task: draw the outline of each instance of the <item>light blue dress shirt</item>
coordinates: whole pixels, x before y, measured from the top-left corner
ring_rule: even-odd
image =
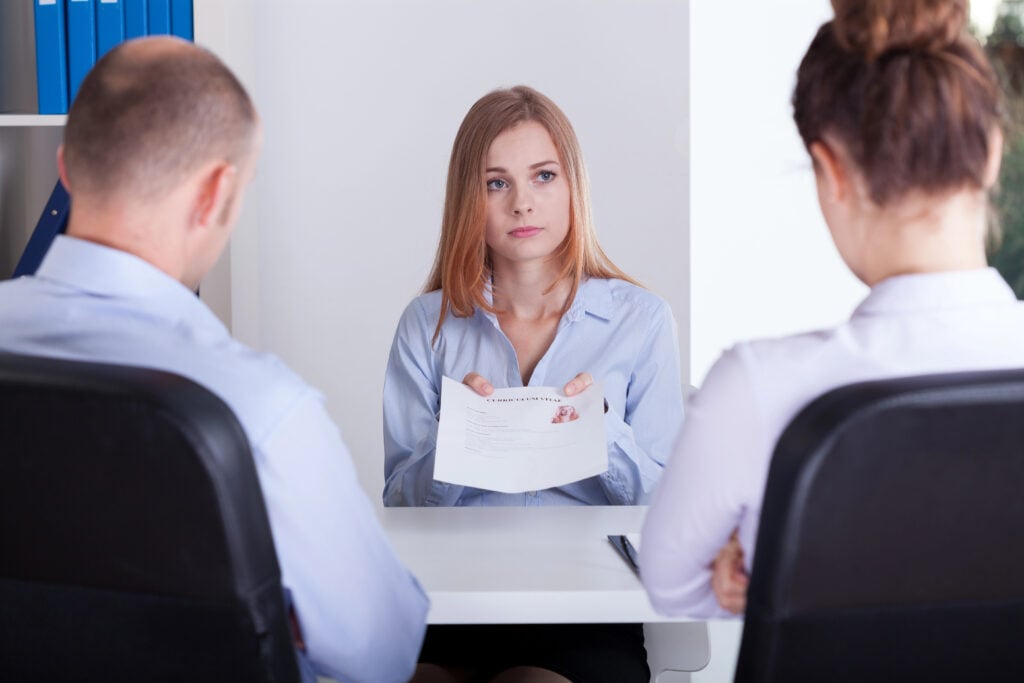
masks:
[[[378,523],[372,504],[360,489],[351,459],[339,432],[325,411],[322,396],[271,355],[258,353],[235,341],[208,308],[187,288],[138,257],[93,243],[63,236],[55,241],[36,275],[0,283],[0,351],[159,368],[190,378],[218,394],[233,410],[250,439],[285,585],[301,625],[307,649],[301,660],[302,668],[348,682],[393,683],[407,680],[413,671],[424,633],[428,601],[418,583],[395,556]]]
[[[498,388],[523,386],[516,354],[494,315],[478,308],[471,317],[447,316],[436,342],[431,342],[440,312],[440,290],[414,298],[401,317],[389,357],[384,385],[385,506],[643,504],[654,487],[682,425],[683,411],[676,324],[667,304],[653,293],[618,279],[583,280],[569,309],[559,322],[555,339],[534,370],[528,385],[562,387],[582,371],[603,383],[608,409],[604,420],[610,468],[604,474],[551,489],[520,494],[507,494],[445,483],[432,479],[442,376],[461,381],[470,372],[480,373]]]

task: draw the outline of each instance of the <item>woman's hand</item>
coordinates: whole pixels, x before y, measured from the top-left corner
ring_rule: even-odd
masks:
[[[493,393],[494,387],[488,380],[477,373],[469,373],[464,378],[462,383],[468,386],[481,396],[488,396]]]
[[[737,533],[734,529],[729,541],[719,552],[712,564],[713,572],[711,582],[717,601],[723,609],[735,614],[744,614],[746,603],[746,594],[749,583],[749,578],[743,566],[743,551],[738,540]]]
[[[477,373],[468,373],[461,382],[468,386],[482,396],[488,396],[493,393],[494,389],[493,385],[485,378]],[[565,386],[563,390],[567,397],[579,394],[593,384],[593,380],[590,374],[586,372],[581,372],[569,382]]]
[[[593,384],[593,379],[589,373],[586,372],[582,372],[577,375],[569,382],[565,386],[563,390],[566,396],[572,396],[581,393]]]

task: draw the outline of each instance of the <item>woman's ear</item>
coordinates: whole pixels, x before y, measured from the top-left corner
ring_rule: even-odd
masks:
[[[985,169],[983,181],[985,190],[992,189],[997,183],[1004,151],[1003,147],[1004,141],[1002,130],[997,126],[993,130],[989,137],[989,153]]]
[[[833,203],[840,203],[847,199],[852,191],[851,178],[841,158],[831,146],[821,140],[812,143],[809,150],[813,163],[819,186],[829,201]]]

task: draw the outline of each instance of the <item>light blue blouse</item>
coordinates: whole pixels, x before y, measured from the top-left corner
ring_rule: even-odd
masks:
[[[582,282],[571,306],[560,321],[554,341],[535,368],[528,385],[562,387],[580,372],[588,372],[603,385],[608,406],[605,423],[609,462],[607,473],[551,489],[520,494],[507,494],[434,481],[433,469],[443,375],[461,381],[470,371],[480,373],[497,388],[523,386],[516,354],[494,315],[478,308],[471,317],[447,316],[435,344],[432,339],[440,311],[440,290],[414,298],[400,319],[388,361],[384,386],[385,506],[642,504],[648,500],[682,425],[683,407],[676,325],[668,304],[643,288],[616,279],[590,279]]]
[[[307,651],[299,654],[304,669],[341,680],[369,683],[400,683],[412,674],[425,629],[428,600],[419,585],[395,555],[376,518],[373,506],[360,488],[352,461],[340,434],[324,408],[322,396],[271,355],[256,352],[235,341],[208,308],[183,285],[134,255],[63,235],[55,241],[36,275],[0,283],[0,351],[160,368],[188,377],[217,393],[234,410],[251,444],[285,586],[301,624]]]

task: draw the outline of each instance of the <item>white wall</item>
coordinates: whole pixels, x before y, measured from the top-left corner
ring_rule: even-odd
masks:
[[[687,3],[682,0],[519,0],[513,3],[486,3],[475,0],[391,0],[351,2],[298,0],[252,4],[254,60],[250,85],[265,124],[265,147],[240,233],[233,238],[230,265],[232,326],[237,336],[253,346],[275,352],[326,395],[330,412],[341,426],[367,492],[378,500],[382,485],[381,389],[387,353],[399,314],[425,281],[438,237],[447,163],[456,129],[472,102],[495,87],[526,83],[548,94],[564,109],[577,130],[590,171],[598,233],[607,252],[618,264],[670,301],[679,322],[683,363],[688,363],[688,238]]]
[[[829,0],[736,0],[732,1],[696,0],[692,3],[691,72],[691,330],[691,370],[694,383],[698,385],[722,349],[741,339],[776,335],[833,325],[846,318],[867,290],[848,272],[835,251],[818,209],[810,162],[792,122],[790,100],[797,67],[818,27],[832,15]]]

